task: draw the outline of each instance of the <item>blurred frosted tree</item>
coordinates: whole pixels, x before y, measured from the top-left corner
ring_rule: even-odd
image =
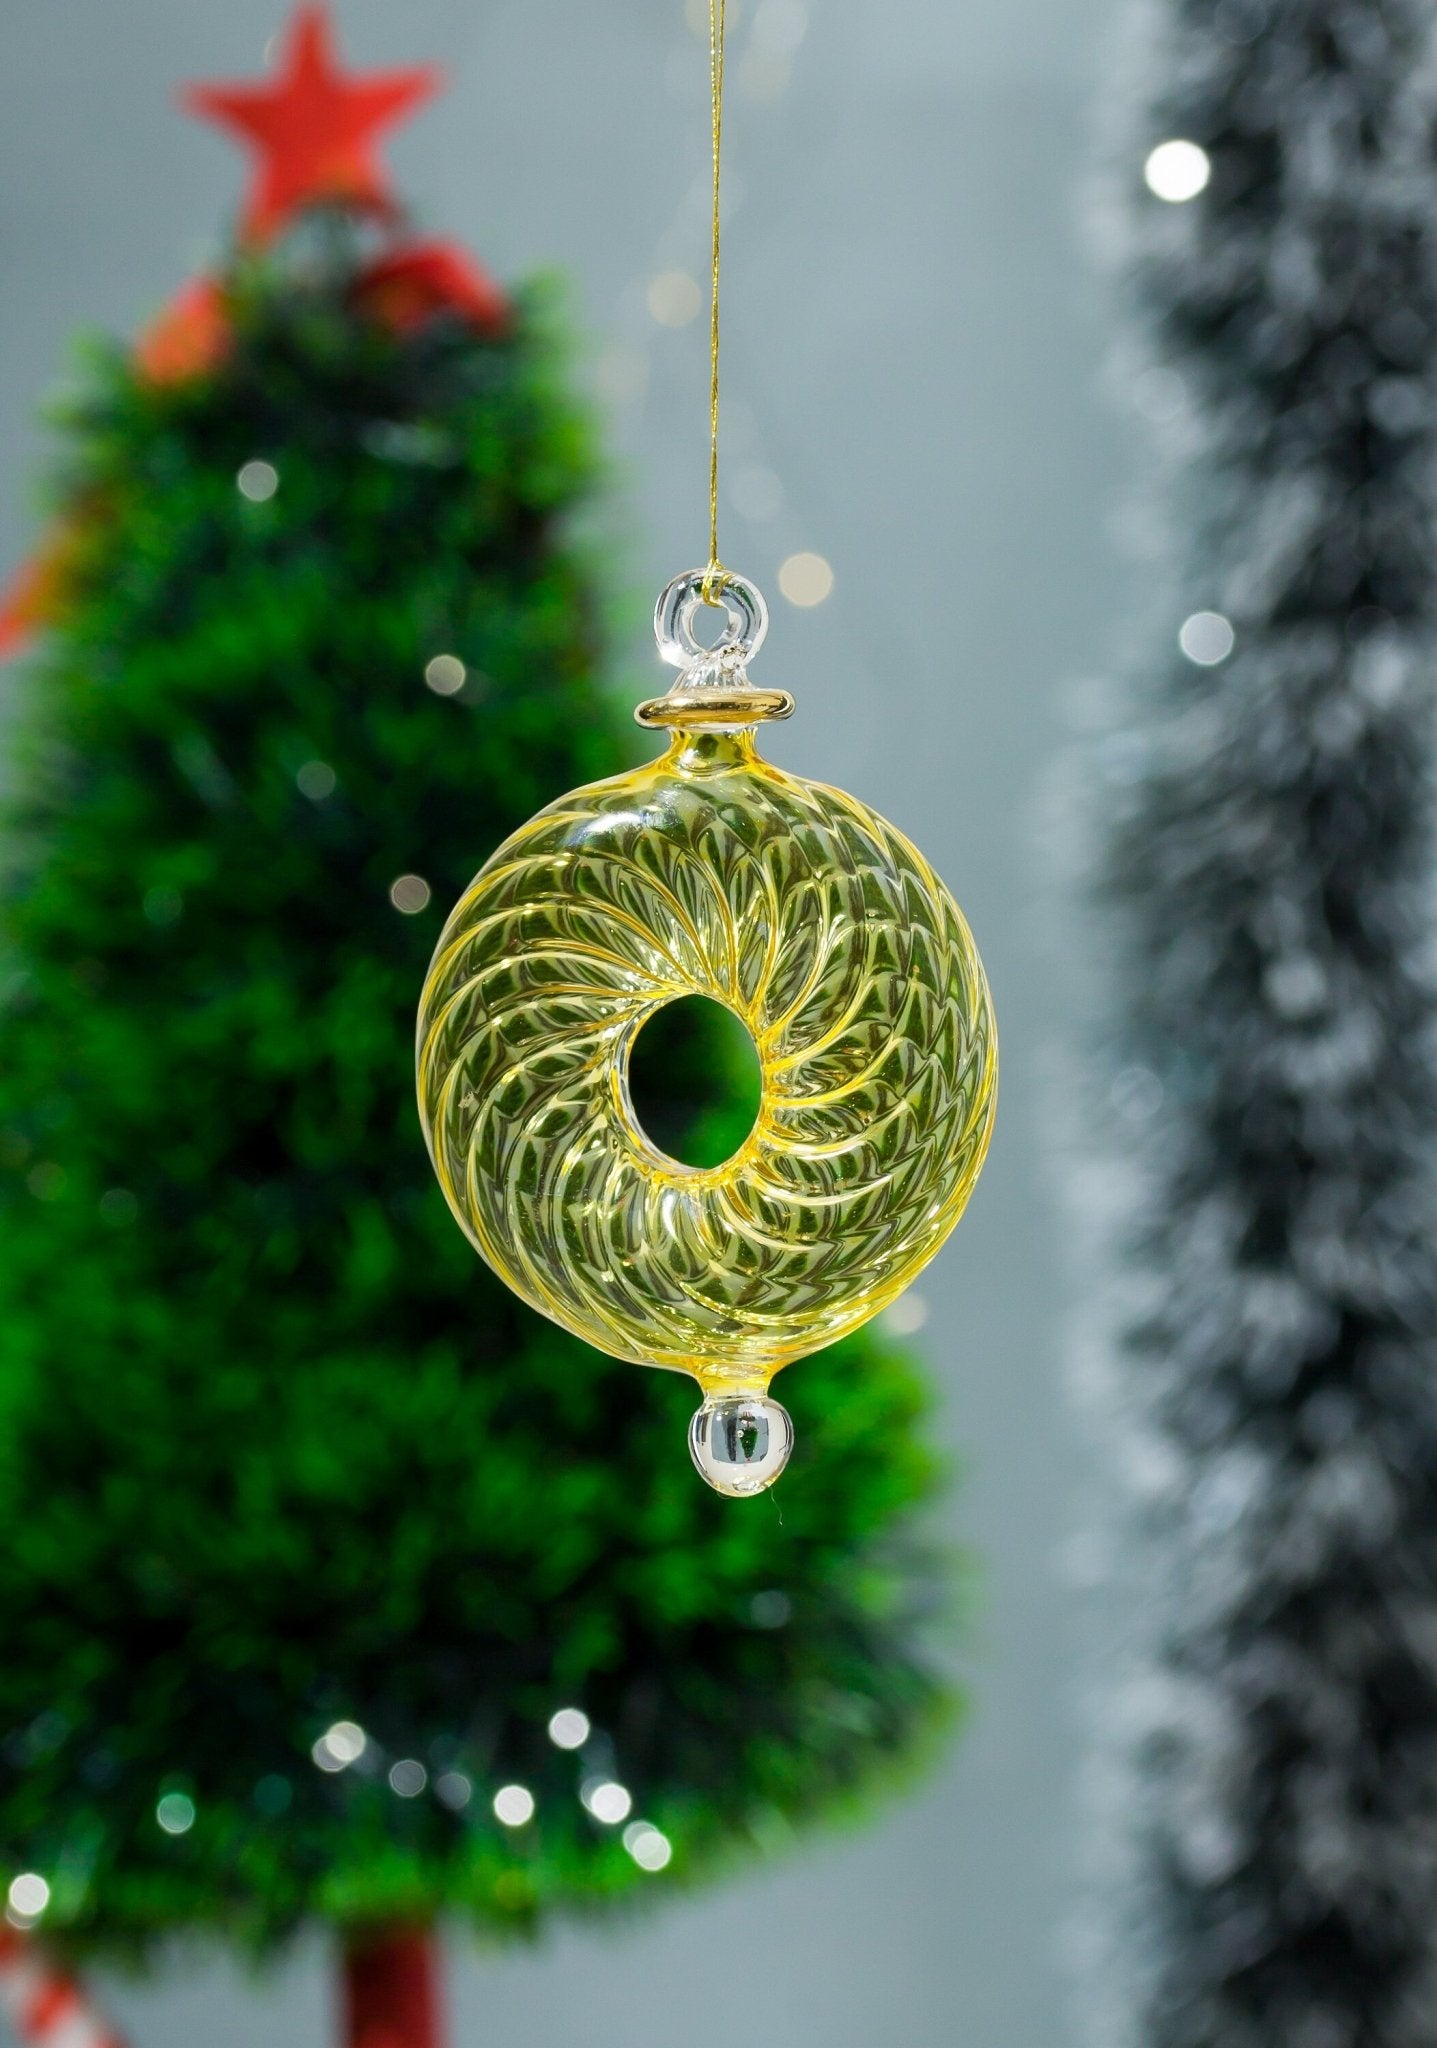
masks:
[[[461,249],[412,236],[368,151],[375,124],[424,90],[423,73],[347,78],[334,69],[319,11],[301,12],[274,82],[196,95],[265,152],[236,249],[220,273],[186,289],[133,352],[99,349],[72,408],[55,536],[9,614],[50,628],[28,689],[3,826],[0,950],[0,1872],[44,1937],[80,1957],[204,1930],[264,1951],[307,1922],[337,1928],[346,1949],[353,2043],[422,2048],[436,2028],[426,1932],[444,1914],[498,1940],[525,1938],[556,1912],[666,1894],[834,1809],[853,1810],[940,1716],[916,1623],[933,1581],[910,1515],[932,1483],[911,1368],[878,1338],[838,1346],[803,1368],[804,1439],[780,1506],[719,1501],[687,1462],[687,1384],[600,1358],[525,1310],[467,1249],[429,1171],[413,1099],[413,1009],[443,911],[491,847],[552,794],[624,765],[636,738],[597,670],[599,565],[572,535],[597,467],[549,294],[502,295]],[[642,1108],[656,1137],[687,1156],[740,1140],[732,1049],[691,1031],[649,1064]]]
[[[1126,1112],[1135,1194],[1126,1211],[1125,1329],[1112,1391],[1131,1503],[1125,1543],[1148,1557],[1155,1589],[1142,1617],[1148,1661],[1111,1798],[1127,1843],[1127,1923],[1102,2038],[1152,2048],[1430,2048],[1437,2035],[1437,1085],[1434,1050],[1433,772],[1437,702],[1437,14],[1427,0],[1174,0],[1142,10],[1149,54],[1126,171],[1126,258],[1148,366],[1133,371],[1140,402],[1171,422],[1171,654],[1153,653],[1103,750],[1104,876],[1118,942],[1113,1100]]]

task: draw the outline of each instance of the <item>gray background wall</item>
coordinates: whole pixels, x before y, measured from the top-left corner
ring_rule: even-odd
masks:
[[[1032,846],[1039,777],[1056,741],[1055,686],[1106,658],[1123,592],[1110,540],[1118,431],[1100,396],[1101,302],[1082,255],[1078,202],[1109,0],[733,0],[726,322],[727,475],[759,465],[779,478],[783,508],[761,521],[724,507],[724,556],[768,589],[776,617],[761,673],[796,690],[801,712],[772,749],[785,763],[854,788],[916,837],[962,899],[986,955],[1003,1024],[1004,1102],[994,1154],[969,1219],[921,1287],[932,1311],[922,1337],[941,1391],[941,1429],[966,1468],[950,1520],[982,1559],[982,1598],[966,1654],[975,1707],[967,1733],[932,1779],[862,1836],[816,1840],[783,1863],[616,1932],[576,1931],[530,1953],[484,1959],[453,1942],[455,2043],[549,2048],[865,2048],[888,2039],[912,2048],[1049,2048],[1068,2039],[1058,1932],[1074,1856],[1071,1791],[1083,1598],[1063,1570],[1081,1455],[1057,1393],[1058,1233],[1045,1181],[1041,1064],[1066,996],[1041,941]],[[704,552],[704,323],[671,331],[648,316],[644,289],[659,269],[703,271],[706,66],[680,0],[337,0],[345,53],[354,64],[443,61],[451,89],[396,138],[390,160],[425,221],[471,244],[501,277],[556,264],[572,273],[611,415],[632,549],[635,653],[642,659],[649,595]],[[78,325],[128,332],[206,258],[239,193],[240,162],[226,141],[172,111],[174,80],[254,74],[281,15],[275,0],[7,0],[0,71],[0,346],[0,566],[17,561],[36,527],[33,479],[46,445],[34,418]],[[159,1984],[103,1986],[135,2048],[307,2048],[328,2041],[329,1984],[318,1944],[257,1983],[216,1957],[180,1954]],[[835,594],[810,612],[777,600],[776,564],[795,548],[819,549],[835,566]],[[773,54],[806,22],[785,81]],[[802,1424],[802,1366],[784,1391]]]

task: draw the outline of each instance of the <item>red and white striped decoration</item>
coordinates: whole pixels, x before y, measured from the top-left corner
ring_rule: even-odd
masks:
[[[124,2048],[120,2036],[98,2016],[78,1982],[46,1959],[30,1937],[12,1928],[0,1926],[0,2006],[22,2048]]]

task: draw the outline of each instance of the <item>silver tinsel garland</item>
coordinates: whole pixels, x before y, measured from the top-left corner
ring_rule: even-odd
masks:
[[[1132,365],[1139,404],[1169,419],[1170,647],[1134,673],[1088,766],[1110,979],[1104,1087],[1111,1166],[1083,1194],[1104,1216],[1103,1325],[1082,1367],[1123,1485],[1120,1544],[1138,1635],[1105,1714],[1104,1824],[1117,1853],[1106,1880],[1111,1933],[1094,2030],[1104,2048],[1425,2048],[1437,2043],[1437,1082],[1433,798],[1437,722],[1437,7],[1414,0],[1169,0],[1143,8],[1141,106],[1129,124],[1117,221],[1146,366]],[[1175,139],[1199,154],[1151,157]]]

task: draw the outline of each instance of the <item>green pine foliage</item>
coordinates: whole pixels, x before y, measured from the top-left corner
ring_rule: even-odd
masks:
[[[570,394],[560,321],[543,293],[527,294],[499,336],[441,317],[403,338],[351,308],[345,266],[272,262],[232,281],[233,346],[215,372],[161,388],[109,353],[70,412],[65,500],[75,527],[66,610],[24,692],[5,828],[0,1111],[0,1877],[31,1868],[54,1888],[46,1929],[80,1949],[132,1949],[173,1928],[211,1927],[262,1948],[314,1916],[345,1925],[459,1913],[498,1936],[529,1931],[552,1909],[664,1891],[867,1791],[941,1719],[945,1699],[918,1646],[936,1578],[911,1519],[932,1484],[917,1381],[903,1358],[870,1337],[836,1346],[793,1377],[800,1446],[776,1497],[733,1505],[699,1483],[683,1445],[693,1386],[598,1357],[520,1306],[469,1251],[434,1185],[412,1102],[413,1008],[444,911],[498,840],[559,791],[626,766],[638,736],[598,685],[596,575],[568,526],[596,483],[592,429]],[[577,1797],[585,1777],[614,1775],[674,1847],[667,1870],[647,1873]],[[677,1131],[730,1054],[695,1035],[666,1044],[653,1114]],[[364,1754],[343,1771],[319,1768],[313,1746],[339,1720],[366,1731]],[[586,1749],[567,1755],[545,1733],[553,1710],[573,1703],[593,1721]],[[508,1781],[533,1790],[535,1819],[505,1828],[491,1798]],[[469,679],[450,697],[425,686],[436,653],[458,656]],[[390,902],[396,877],[421,876],[433,895],[409,915]],[[273,495],[246,497],[235,478],[247,462],[273,465]]]

